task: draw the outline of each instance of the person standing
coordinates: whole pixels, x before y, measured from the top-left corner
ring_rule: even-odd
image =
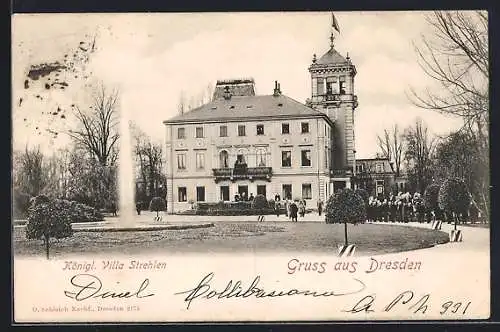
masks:
[[[299,203],[299,208],[298,206],[299,212],[301,217],[304,218],[305,214],[305,205],[304,200],[300,200]]]
[[[298,221],[297,216],[298,208],[296,203],[294,202],[293,201],[290,205],[290,215],[292,222],[296,222]]]
[[[286,216],[290,218],[291,218],[290,211],[290,202],[288,198],[286,198],[285,204]]]
[[[276,216],[279,217],[280,215],[280,204],[279,200],[275,200],[274,209],[275,207]]]
[[[317,204],[318,206],[318,215],[321,216],[322,214],[323,206],[323,202],[320,200],[319,199]]]

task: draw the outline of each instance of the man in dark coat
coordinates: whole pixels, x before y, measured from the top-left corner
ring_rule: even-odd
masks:
[[[298,207],[296,203],[295,202],[291,202],[290,207],[290,216],[292,220],[293,223],[293,221],[297,222],[298,217],[297,212],[298,214]]]
[[[323,203],[320,199],[317,204],[318,206],[318,213],[320,217],[322,214],[323,207]]]

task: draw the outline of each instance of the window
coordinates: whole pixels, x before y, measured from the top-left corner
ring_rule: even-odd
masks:
[[[266,165],[266,150],[263,148],[261,148],[257,150],[256,155],[257,167],[265,167]]]
[[[223,201],[228,201],[230,200],[229,195],[229,186],[221,186],[220,189],[220,200]]]
[[[312,96],[317,96],[317,83],[318,79],[317,78],[313,78],[312,81]]]
[[[264,195],[262,196],[266,197],[266,185],[257,185],[257,195]]]
[[[245,131],[245,126],[243,125],[238,125],[238,136],[246,136]]]
[[[318,78],[317,81],[317,95],[324,95],[324,82],[323,78]]]
[[[283,184],[282,187],[282,195],[283,199],[292,199],[292,185],[290,184]]]
[[[301,125],[301,133],[309,133],[309,123],[307,122],[302,122]]]
[[[204,202],[205,200],[205,187],[203,186],[197,186],[196,189],[196,201],[199,202]]]
[[[376,172],[378,173],[382,173],[383,171],[383,164],[379,163],[377,163],[376,166]]]
[[[289,123],[282,123],[282,134],[288,134],[290,133],[289,128]]]
[[[196,127],[196,138],[201,138],[205,137],[203,135],[203,127]]]
[[[220,137],[225,137],[229,136],[227,134],[227,126],[223,125],[221,126],[220,127]]]
[[[376,180],[376,191],[377,195],[380,194],[384,194],[384,180]]]
[[[356,172],[359,173],[363,173],[364,171],[364,166],[363,164],[360,164],[356,165]]]
[[[177,132],[178,136],[177,134],[178,139],[185,139],[185,128],[181,127],[183,128],[178,128]]]
[[[311,151],[309,150],[302,150],[301,153],[301,165],[304,166],[311,166]]]
[[[291,151],[282,151],[282,167],[291,167]]]
[[[178,187],[178,202],[186,202],[187,200],[187,192],[186,187]]]
[[[327,94],[337,94],[338,92],[336,88],[337,78],[335,77],[328,77],[327,80],[326,91],[327,89]]]
[[[302,184],[302,198],[305,199],[312,199],[312,191],[311,184]]]
[[[260,124],[259,125],[258,124],[256,128],[257,130],[257,135],[264,135],[264,125]]]
[[[245,149],[239,149],[237,152],[236,164],[246,164],[246,160],[247,150]]]
[[[249,196],[248,195],[248,186],[246,185],[239,185],[238,188],[238,193],[241,201],[242,200],[247,200]]]
[[[228,158],[228,152],[224,150],[222,151],[221,151],[219,155],[220,159],[220,167],[223,168],[227,168],[229,167]]]
[[[181,153],[177,155],[177,158],[178,170],[185,170],[186,168],[186,157],[185,153]]]
[[[205,168],[204,157],[204,153],[200,152],[197,152],[196,155],[196,168],[199,169],[203,169]]]
[[[345,88],[346,90],[346,83],[345,81],[346,77],[344,76],[340,76],[339,83],[339,88],[340,94],[344,94],[346,93]]]

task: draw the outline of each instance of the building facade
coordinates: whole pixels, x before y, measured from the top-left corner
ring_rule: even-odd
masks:
[[[167,206],[170,213],[187,210],[196,202],[234,201],[236,195],[246,197],[262,194],[269,200],[277,195],[284,199],[305,199],[308,207],[316,207],[318,200],[325,201],[334,191],[351,185],[355,162],[354,137],[354,110],[358,104],[354,91],[354,76],[356,71],[349,58],[344,58],[337,53],[331,43],[329,51],[317,61],[315,55],[309,70],[311,75],[312,91],[311,97],[303,104],[281,93],[280,84],[276,81],[274,91],[267,95],[256,95],[254,79],[221,80],[217,82],[212,101],[200,107],[165,121],[166,130],[167,192]]]

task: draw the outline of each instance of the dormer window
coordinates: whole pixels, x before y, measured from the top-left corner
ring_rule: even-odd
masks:
[[[224,89],[224,95],[223,93],[224,99],[228,100],[231,99],[231,95],[230,88],[229,86],[225,86]]]

